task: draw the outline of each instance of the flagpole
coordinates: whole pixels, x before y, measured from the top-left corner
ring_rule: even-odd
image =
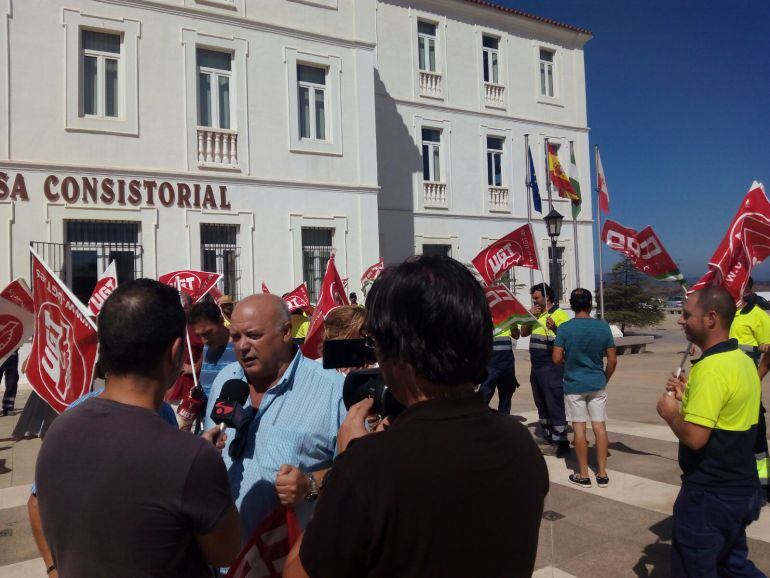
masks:
[[[604,302],[603,279],[602,250],[603,249],[601,237],[601,206],[598,170],[599,170],[599,152],[598,145],[595,145],[595,164],[597,173],[596,182],[597,201],[596,205],[597,209],[597,234],[598,256],[599,278],[599,296],[600,318],[604,320]]]
[[[574,208],[574,200],[571,203],[571,208],[573,219],[573,236],[575,260],[576,278],[577,286],[581,288],[579,265],[580,267],[578,241],[578,234],[577,217]],[[570,141],[570,156],[571,160],[574,159],[574,141]]]
[[[549,205],[549,211],[553,209],[552,196],[551,183],[550,172],[549,168],[550,168],[548,152],[548,139],[546,138],[544,139],[545,151],[545,169],[546,183]]]
[[[532,218],[531,213],[531,205],[532,201],[531,196],[531,180],[529,160],[528,134],[525,134],[525,175],[525,184],[527,192],[527,220],[530,227]],[[530,286],[534,286],[534,273],[532,269],[530,269]]]

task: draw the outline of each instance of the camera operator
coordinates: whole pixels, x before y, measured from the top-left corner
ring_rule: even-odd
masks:
[[[463,264],[443,256],[417,256],[385,271],[368,296],[365,329],[373,345],[385,381],[395,398],[406,406],[387,431],[366,435],[364,420],[374,403],[368,398],[352,407],[337,436],[341,454],[325,480],[313,520],[287,559],[284,578],[376,576],[422,577],[430,576],[530,577],[534,566],[544,498],[548,490],[548,474],[543,458],[526,429],[513,418],[492,411],[473,387],[480,382],[492,351],[492,323],[482,288]]]

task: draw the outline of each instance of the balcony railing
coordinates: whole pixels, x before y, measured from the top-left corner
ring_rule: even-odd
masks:
[[[423,186],[424,191],[423,204],[425,208],[448,208],[446,190],[446,183],[431,181],[424,181]]]
[[[500,105],[504,104],[505,87],[502,85],[486,82],[484,83],[485,89],[485,98],[488,103],[494,105]]]
[[[419,70],[420,91],[422,95],[432,97],[441,97],[442,93],[442,74],[423,70]]]
[[[509,190],[505,187],[495,186],[489,186],[488,190],[489,198],[489,207],[491,212],[510,212]]]
[[[238,132],[233,130],[199,126],[197,130],[198,136],[198,161],[199,165],[215,167],[232,168],[238,168],[237,145]]]

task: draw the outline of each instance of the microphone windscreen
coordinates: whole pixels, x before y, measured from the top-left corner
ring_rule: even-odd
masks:
[[[219,396],[219,400],[226,400],[239,403],[240,405],[244,405],[249,395],[249,387],[247,383],[239,379],[230,379],[224,383]]]

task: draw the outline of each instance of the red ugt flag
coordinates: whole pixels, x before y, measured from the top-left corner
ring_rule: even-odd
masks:
[[[0,297],[1,297],[25,309],[31,313],[34,311],[34,304],[32,294],[24,279],[18,278],[5,287],[0,293]]]
[[[280,505],[258,526],[227,573],[225,578],[281,578],[282,570],[287,556],[291,548],[301,535],[301,527],[293,511]]]
[[[97,317],[107,298],[117,287],[117,278],[115,262],[113,260],[99,278],[95,286],[88,303],[88,310]]]
[[[189,295],[193,303],[197,303],[211,290],[222,277],[222,274],[191,270],[178,270],[159,276],[159,282],[175,287],[178,291],[183,291]]]
[[[607,219],[602,230],[602,240],[611,248],[627,256],[638,270],[661,281],[676,281],[684,284],[684,278],[678,268],[665,249],[662,243],[650,226],[637,233],[634,229],[626,228],[614,221]]]
[[[491,285],[507,271],[515,266],[539,269],[537,253],[531,226],[527,224],[515,230],[501,239],[493,243],[481,252],[473,259],[472,263],[479,273],[487,286]]]
[[[47,266],[42,261],[32,249],[32,277],[34,304],[35,330],[26,375],[37,394],[60,414],[72,402],[90,390],[97,353],[98,343],[96,328],[89,316],[89,312]]]
[[[349,304],[341,279],[335,265],[335,258],[333,253],[328,262],[326,272],[322,282],[321,293],[312,318],[305,341],[301,348],[304,355],[312,359],[320,358],[319,349],[323,341],[324,320],[330,311],[339,306]]]
[[[724,286],[737,302],[741,299],[753,267],[764,260],[770,253],[770,203],[765,194],[763,186],[755,181],[745,197],[726,234],[720,243],[708,264],[708,271],[690,290],[695,291],[707,286]]]
[[[32,336],[34,329],[34,317],[33,313],[6,299],[0,298],[0,365],[15,351]]]
[[[310,300],[306,284],[303,282],[302,284],[289,293],[284,296],[283,299],[290,311],[301,309],[307,313],[310,308]]]

